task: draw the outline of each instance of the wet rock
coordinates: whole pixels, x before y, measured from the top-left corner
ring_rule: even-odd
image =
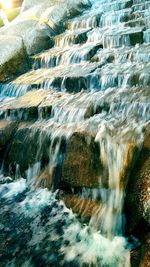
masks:
[[[20,37],[16,36],[15,37],[9,33],[9,36],[4,36],[0,34],[0,81],[3,82],[12,77],[18,74],[25,72],[27,69],[28,65],[26,62],[26,54],[25,49],[24,49],[22,40]]]
[[[131,266],[133,267],[137,267],[137,266],[141,267],[145,267],[149,266],[150,252],[150,233],[147,233],[146,236],[143,236],[142,241],[139,246],[131,251]]]
[[[51,188],[53,183],[53,173],[51,173],[49,167],[48,167],[44,169],[36,179],[35,184],[35,186],[39,186],[45,188]]]
[[[38,107],[44,99],[48,96],[48,92],[42,90],[40,91],[33,91],[29,92],[23,96],[15,100],[11,101],[7,104],[1,104],[0,107],[0,116],[1,118],[6,117],[7,119],[9,118],[13,120],[33,120],[38,119]]]
[[[87,38],[87,34],[89,30],[79,30],[77,31],[73,31],[75,32],[69,31],[67,31],[61,34],[56,36],[55,39],[55,45],[58,46],[63,47],[67,44],[69,43],[70,45],[77,44],[82,44],[86,42],[88,37]]]
[[[142,255],[143,253],[142,257],[143,256],[140,263],[140,267],[145,267],[149,266],[150,258],[150,233],[149,233],[146,238],[145,242],[143,246],[143,250],[142,253],[143,251]]]
[[[39,21],[39,24],[42,28],[43,31],[48,29],[48,28],[52,30],[54,35],[55,34],[61,32],[65,29],[64,24],[65,26],[64,21],[68,18],[73,17],[80,14],[84,9],[90,6],[90,2],[88,1],[84,1],[80,0],[75,2],[61,0],[57,1],[50,1],[50,2],[43,0],[43,1],[35,2],[31,3],[28,1],[24,1],[22,8],[22,15],[25,13],[29,14],[30,12],[32,13],[33,11],[34,17],[36,13],[36,16]]]
[[[72,135],[72,136],[69,141],[69,142],[66,154],[62,171],[61,186],[64,187],[64,186],[71,187],[99,187],[99,179],[102,172],[102,166],[100,165],[99,154],[99,148],[92,137],[85,133],[81,133],[77,132]]]
[[[70,209],[71,208],[73,212],[78,214],[83,219],[89,219],[100,211],[101,207],[100,202],[99,202],[95,200],[84,198],[77,196],[78,195],[68,194],[70,195],[66,195],[62,196],[62,199],[67,207]]]
[[[102,112],[103,111],[109,112],[110,107],[108,103],[107,102],[100,105],[96,105],[98,106],[94,107],[94,103],[90,103],[87,108],[85,113],[84,118],[87,119],[95,115],[96,114],[98,114]]]
[[[9,146],[9,145],[14,134],[17,128],[17,123],[10,122],[1,120],[0,123],[0,159],[1,161],[4,156],[5,152]]]
[[[130,39],[130,43],[131,45],[135,45],[139,43],[139,44],[143,43],[143,32],[141,31],[137,32],[134,32],[129,35]]]
[[[104,47],[107,48],[111,48],[123,46],[130,46],[128,45],[134,46],[134,45],[143,43],[143,28],[138,28],[134,27],[136,28],[127,28],[127,30],[125,32],[117,30],[113,32],[109,33],[104,36]]]
[[[34,164],[40,162],[39,167],[40,165],[42,169],[45,165],[47,165],[49,158],[49,149],[50,141],[49,136],[44,130],[41,134],[40,128],[36,127],[32,127],[32,124],[24,124],[22,123],[19,127],[15,134],[8,151],[5,157],[6,166],[6,170],[10,172],[10,175],[14,175],[16,172],[16,170],[19,166],[19,170],[21,174],[25,177],[26,177],[25,171],[26,171],[30,168],[34,167]]]
[[[88,88],[89,80],[91,72],[95,70],[98,64],[94,63],[88,64],[74,64],[66,65],[62,65],[54,68],[46,69],[40,69],[31,71],[23,75],[22,75],[15,80],[13,85],[17,87],[17,86],[21,85],[23,89],[25,85],[27,88],[28,86],[33,89],[34,88],[38,89],[40,87],[46,90],[55,88],[56,89],[60,91],[60,90],[65,89],[69,91],[70,92],[78,92],[82,90],[82,89],[86,89]],[[22,94],[21,91],[20,94]],[[24,93],[24,88],[23,91]]]
[[[139,157],[131,174],[130,177],[127,190],[126,203],[127,228],[128,232],[136,235],[140,238],[142,238],[142,236],[147,229],[147,228],[150,224],[150,204],[149,199],[150,177],[150,125],[148,125],[146,131],[145,139],[144,142],[143,147],[140,153]]]

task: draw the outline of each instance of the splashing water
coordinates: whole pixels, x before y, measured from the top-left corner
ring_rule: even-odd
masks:
[[[16,266],[17,263],[20,266],[38,266],[38,262],[40,262],[41,266],[91,266],[92,263],[95,266],[103,266],[107,265],[114,266],[129,266],[129,252],[125,247],[127,244],[123,237],[115,237],[111,240],[107,239],[98,232],[95,232],[90,228],[81,224],[69,209],[64,206],[63,202],[57,199],[57,193],[52,193],[45,189],[39,189],[29,188],[25,180],[23,179],[7,184],[1,185],[0,190],[1,199],[0,204],[3,208],[1,211],[2,218],[0,227],[3,232],[2,235],[2,241],[3,259],[2,266]],[[8,259],[13,257],[13,261]],[[6,245],[9,249],[6,250]]]

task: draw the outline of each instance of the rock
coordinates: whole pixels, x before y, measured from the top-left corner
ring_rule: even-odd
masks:
[[[11,35],[7,36],[0,35],[0,82],[3,82],[10,78],[11,78],[16,75],[22,73],[26,71],[28,67],[28,65],[26,61],[26,53],[23,44],[22,39],[19,37]]]
[[[51,6],[48,8],[43,13],[40,18],[40,24],[44,24],[48,25],[51,29],[53,29],[55,33],[58,33],[64,31],[66,25],[63,23],[65,22],[67,18],[71,18],[77,15],[78,15],[86,8],[90,5],[88,1],[85,1],[79,0],[75,2],[74,3],[70,1],[58,1],[57,4],[54,0],[53,2],[53,6],[51,2]]]
[[[41,29],[40,28],[36,19],[31,19],[31,18],[23,20],[21,18],[15,20],[6,27],[4,27],[0,30],[0,34],[7,36],[11,34],[15,39],[17,35],[18,36],[23,39],[23,45],[27,54],[30,55],[36,54],[45,49],[51,48],[53,46],[53,42],[51,38],[48,35],[48,34]]]
[[[62,163],[66,147],[66,143],[63,137],[59,139],[56,133],[57,129],[59,129],[58,125],[49,121],[49,123],[46,121],[39,121],[36,123],[20,123],[18,128],[10,143],[9,149],[5,155],[4,162],[5,160],[5,169],[8,174],[13,177],[16,171],[16,168],[19,168],[20,173],[22,177],[26,178],[29,173],[33,174],[31,178],[39,177],[39,181],[45,179],[45,175],[51,177],[48,181],[53,181],[54,189],[59,188],[60,177],[61,173]],[[48,171],[45,172],[43,178],[43,173],[47,167]]]
[[[138,247],[131,251],[131,267],[138,267],[136,266],[143,267],[149,267],[150,251],[150,233],[146,233],[146,234],[147,235],[143,236],[142,243]]]
[[[7,150],[8,147],[7,147],[10,143],[15,132],[17,128],[17,123],[13,122],[10,122],[2,120],[0,122],[0,160],[1,162],[3,158],[6,150]]]
[[[64,186],[71,187],[87,187],[91,188],[98,187],[100,186],[99,181],[100,176],[102,172],[102,167],[100,163],[99,156],[99,148],[98,144],[94,142],[94,138],[85,133],[81,133],[77,132],[72,135],[72,136],[69,141],[62,171],[61,186],[64,187]]]
[[[39,106],[45,99],[49,94],[47,91],[41,90],[39,91],[32,91],[25,94],[25,95],[18,98],[9,102],[7,105],[7,103],[3,104],[0,105],[0,117],[3,118],[9,118],[13,120],[29,120],[38,119],[38,108]]]
[[[39,175],[36,179],[35,184],[35,186],[39,186],[45,188],[47,188],[51,189],[53,182],[53,173],[50,173],[49,167],[46,167]]]
[[[61,47],[65,46],[66,42],[66,41],[72,45],[75,44],[82,44],[86,42],[88,37],[87,38],[87,34],[89,30],[77,30],[79,31],[70,32],[68,31],[56,36],[55,39],[55,45]]]
[[[146,241],[143,246],[143,256],[140,263],[140,267],[148,267],[150,262],[150,233],[149,233],[146,238]]]
[[[41,169],[42,169],[48,164],[49,160],[49,152],[50,140],[49,136],[46,131],[41,131],[40,127],[37,126],[37,127],[31,124],[27,124],[21,123],[23,124],[20,124],[14,136],[8,151],[6,155],[5,156],[5,167],[6,171],[9,171],[10,175],[14,176],[16,169],[17,166],[19,166],[20,172],[23,177],[26,177],[26,173],[25,173],[29,168],[33,168],[35,164],[40,163]]]
[[[96,69],[97,65],[96,63],[92,63],[87,66],[87,64],[79,64],[65,65],[61,65],[55,68],[48,68],[50,69],[45,68],[44,70],[41,68],[37,70],[33,70],[24,74],[19,77],[14,81],[13,85],[17,87],[20,85],[24,88],[24,86],[28,88],[36,88],[36,89],[42,86],[42,88],[46,90],[51,89],[57,89],[58,91],[66,89],[67,91],[72,92],[78,92],[82,90],[83,89],[88,89],[90,75],[92,71]],[[22,94],[20,89],[19,95],[20,94]],[[23,88],[23,92],[24,94],[24,90]]]
[[[47,2],[47,0],[38,0],[38,2],[37,4],[37,0],[31,0],[33,1],[28,0],[24,0],[22,6],[21,12],[23,13],[25,11],[38,5],[39,6],[43,5],[47,5],[48,0]],[[52,1],[48,1],[50,2],[52,2]],[[49,5],[51,4],[49,3],[48,3]]]
[[[83,198],[79,196],[71,194],[64,194],[62,198],[62,199],[67,207],[70,209],[71,208],[74,213],[76,213],[83,219],[89,220],[90,218],[100,212],[101,206],[100,202],[92,199]]]
[[[41,15],[39,23],[44,26],[43,27],[49,26],[54,32],[55,33],[59,33],[65,30],[63,22],[64,22],[68,14],[67,15],[68,11],[67,7],[64,3],[60,9],[60,5],[55,5],[50,7]]]
[[[149,196],[150,180],[150,125],[148,125],[146,131],[144,143],[138,159],[132,172],[129,181],[127,191],[125,209],[126,207],[127,225],[127,230],[129,234],[134,234],[140,238],[142,238],[142,236],[150,224],[150,200]]]

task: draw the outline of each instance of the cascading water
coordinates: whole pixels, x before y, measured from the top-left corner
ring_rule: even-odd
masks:
[[[125,236],[125,225],[124,202],[130,170],[141,148],[144,138],[144,130],[150,119],[150,100],[149,87],[150,82],[149,63],[150,52],[149,45],[148,31],[138,26],[129,27],[128,21],[136,19],[138,4],[134,1],[113,1],[93,0],[91,9],[85,11],[82,15],[66,22],[67,31],[53,38],[55,42],[54,48],[33,57],[33,70],[6,84],[1,84],[0,97],[1,97],[0,118],[11,123],[22,120],[22,124],[14,136],[18,141],[18,148],[23,136],[26,149],[23,158],[27,162],[22,162],[17,155],[18,151],[14,141],[10,144],[13,150],[15,146],[16,155],[12,154],[15,167],[8,163],[12,153],[8,150],[1,161],[2,165],[0,180],[0,194],[1,218],[0,229],[2,230],[1,261],[2,266],[29,266],[65,266],[130,267],[130,252],[133,247],[139,244],[137,240],[131,244]],[[70,140],[75,132],[87,135],[87,143],[91,143],[92,137],[99,148],[99,165],[103,170],[104,177],[99,175],[97,188],[80,188],[78,195],[82,198],[89,198],[89,192],[99,200],[99,207],[88,222],[84,223],[66,207],[62,200],[60,186],[63,166]],[[25,96],[27,92],[34,89],[40,96],[43,92],[42,100],[37,105],[37,110],[34,114],[26,108]],[[14,167],[17,180],[13,181],[11,177],[6,177],[5,173],[11,172]],[[143,17],[139,6],[139,14]],[[31,114],[34,118],[29,122]],[[22,171],[24,163],[27,167]],[[51,190],[40,188],[47,187]]]

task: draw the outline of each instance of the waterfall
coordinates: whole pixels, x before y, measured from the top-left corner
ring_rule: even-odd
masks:
[[[2,266],[12,266],[30,267],[35,266],[111,267],[131,267],[131,250],[139,245],[139,241],[133,237],[134,242],[130,242],[126,234],[126,218],[124,208],[127,187],[131,171],[140,153],[144,140],[144,132],[150,121],[150,102],[149,87],[150,83],[149,62],[150,55],[149,40],[149,30],[146,22],[144,27],[139,24],[146,20],[144,15],[148,8],[142,1],[133,1],[93,0],[90,7],[81,14],[65,22],[65,31],[53,37],[54,41],[53,47],[32,57],[32,69],[25,73],[6,83],[0,84],[0,117],[2,124],[6,125],[6,149],[2,148],[0,182],[0,202],[2,219],[0,225],[2,232],[2,245],[3,253]]]

